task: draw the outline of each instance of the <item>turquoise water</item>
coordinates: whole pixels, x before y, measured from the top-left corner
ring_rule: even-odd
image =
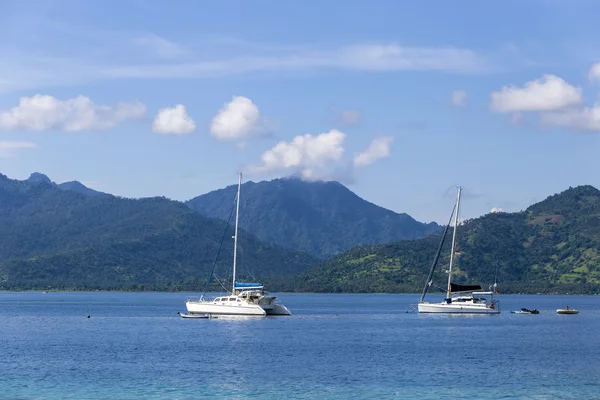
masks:
[[[470,397],[481,399],[588,399],[600,397],[600,296],[521,296],[499,295],[503,314],[492,316],[465,316],[427,315],[408,312],[419,295],[347,295],[281,294],[279,299],[292,310],[293,316],[255,319],[181,319],[176,312],[183,312],[186,293],[0,293],[0,399],[196,399],[200,398],[269,399],[289,398],[294,399],[429,399]],[[557,315],[554,309],[566,306],[579,309],[579,315]],[[540,315],[509,314],[522,307],[540,309]]]

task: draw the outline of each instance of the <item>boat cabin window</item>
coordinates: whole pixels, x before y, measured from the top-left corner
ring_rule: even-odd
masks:
[[[458,302],[463,302],[470,301],[473,299],[469,297],[459,297],[452,300]]]
[[[234,301],[238,300],[234,297],[231,297],[230,299],[229,297],[229,301]]]

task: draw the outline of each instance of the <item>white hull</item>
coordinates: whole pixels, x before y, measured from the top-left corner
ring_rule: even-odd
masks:
[[[285,306],[281,304],[267,305],[261,305],[259,304],[263,309],[266,313],[266,315],[276,315],[280,316],[287,315],[291,315],[291,312]]]
[[[283,305],[277,303],[275,296],[265,296],[264,286],[260,283],[236,282],[236,270],[238,231],[238,224],[240,201],[240,195],[242,178],[242,174],[239,173],[238,187],[236,199],[236,212],[234,242],[232,284],[232,291],[230,295],[219,297],[209,301],[204,301],[203,296],[198,300],[194,300],[188,299],[185,304],[188,312],[190,316],[198,315],[219,316],[254,316],[277,315],[291,315],[290,311]]]
[[[266,316],[266,311],[256,304],[252,304],[245,302],[229,304],[221,304],[210,301],[186,301],[186,308],[189,314],[227,315],[258,316]]]
[[[418,313],[447,313],[470,314],[499,314],[500,310],[487,307],[483,304],[479,305],[463,304],[432,303],[418,303]]]

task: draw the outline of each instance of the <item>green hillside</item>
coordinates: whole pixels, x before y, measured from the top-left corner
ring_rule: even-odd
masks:
[[[456,282],[468,282],[479,283],[485,288],[494,281],[496,274],[500,290],[506,292],[552,293],[556,292],[598,293],[600,288],[600,191],[591,186],[579,186],[550,197],[519,213],[495,213],[467,221],[458,227],[457,246],[461,253],[457,260]],[[441,236],[427,238],[385,245],[357,247],[335,258],[316,265],[295,280],[274,279],[271,283],[281,290],[296,291],[340,292],[421,292]],[[443,273],[449,262],[450,240],[447,240],[433,280],[438,287],[444,287],[448,276]]]
[[[225,227],[225,221],[205,217],[191,210],[184,204],[163,198],[127,199],[101,194],[91,196],[60,188],[43,180],[12,180],[0,174],[0,288],[7,289],[45,288],[88,289],[152,289],[156,290],[179,289],[195,290],[202,286],[208,275]],[[263,243],[251,235],[241,230],[239,244],[240,273],[259,278],[300,272],[316,260],[307,254],[286,250],[274,245]],[[222,276],[229,272],[232,260],[233,230],[229,228],[216,272]],[[228,202],[230,208],[233,203],[233,196]]]

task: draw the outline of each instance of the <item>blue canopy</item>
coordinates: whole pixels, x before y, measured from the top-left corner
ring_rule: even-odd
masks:
[[[235,282],[233,287],[240,288],[258,287],[262,287],[263,285],[260,283],[253,283],[239,282]]]

